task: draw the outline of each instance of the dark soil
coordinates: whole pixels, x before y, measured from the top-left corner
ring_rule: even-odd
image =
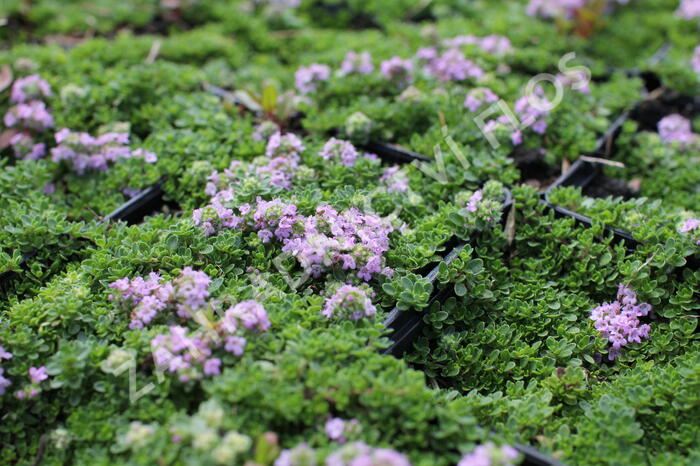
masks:
[[[515,163],[521,174],[521,182],[535,187],[539,189],[543,189],[549,186],[558,178],[561,173],[560,168],[551,166],[544,161],[542,156],[537,149],[517,147],[511,152],[510,157],[514,159]]]
[[[601,198],[605,198],[610,196],[615,197],[621,197],[626,200],[636,197],[638,193],[629,186],[625,180],[610,177],[600,174],[593,179],[583,190],[583,194],[590,197]]]

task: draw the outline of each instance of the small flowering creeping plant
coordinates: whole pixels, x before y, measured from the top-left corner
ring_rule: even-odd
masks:
[[[486,183],[483,188],[472,192],[468,191],[458,193],[455,197],[456,204],[464,207],[458,213],[450,216],[449,220],[456,228],[457,234],[466,239],[475,228],[483,228],[491,226],[495,224],[495,220],[500,217],[501,213],[504,190],[503,185],[499,182],[492,180]]]
[[[381,62],[380,67],[381,74],[386,78],[402,86],[409,84],[412,79],[413,63],[409,60],[401,59],[398,55],[388,60]]]
[[[406,456],[391,449],[375,448],[358,441],[346,444],[329,455],[325,460],[325,466],[410,466],[410,462]],[[292,449],[282,451],[273,466],[290,466],[313,465],[319,464],[317,453],[305,443],[301,443]]]
[[[322,151],[318,154],[326,160],[331,160],[335,159],[340,161],[345,166],[351,167],[354,166],[359,154],[357,150],[351,142],[334,138],[330,138],[325,144]]]
[[[488,88],[480,87],[471,90],[467,94],[464,103],[464,107],[468,109],[472,112],[474,112],[486,104],[493,103],[499,100],[498,96]]]
[[[54,126],[53,116],[48,111],[45,104],[42,99],[52,96],[51,88],[48,83],[39,77],[40,76],[35,74],[17,79],[12,86],[10,100],[14,105],[8,110],[3,119],[5,126],[10,127],[16,127],[28,130],[43,131]]]
[[[483,37],[479,37],[472,35],[462,35],[443,40],[442,43],[445,47],[452,48],[459,48],[468,45],[475,45],[484,51],[491,54],[498,55],[503,55],[512,51],[512,44],[508,38],[497,34],[492,34]]]
[[[369,52],[363,52],[359,54],[353,51],[346,53],[340,69],[342,75],[346,75],[354,73],[365,74],[369,74],[374,70],[374,66],[372,62],[372,58]]]
[[[368,281],[377,273],[391,273],[384,266],[384,254],[389,248],[388,234],[394,229],[377,215],[363,213],[354,207],[340,213],[329,206],[319,206],[313,216],[298,215],[296,205],[286,203],[278,199],[268,201],[258,198],[255,205],[245,204],[237,207],[238,215],[231,209],[224,206],[216,199],[207,207],[193,211],[193,221],[196,226],[203,226],[206,236],[228,228],[257,232],[258,237],[265,243],[270,242],[273,238],[283,243],[283,251],[291,253],[306,272],[315,278],[334,268],[354,271],[358,278]]]
[[[287,190],[291,189],[293,181],[299,167],[300,155],[305,149],[304,145],[296,135],[290,133],[283,135],[277,131],[269,138],[266,150],[266,155],[256,158],[252,163],[246,163],[236,160],[232,161],[230,166],[221,173],[216,170],[209,175],[205,190],[205,194],[212,196],[212,203],[218,203],[233,200],[235,193],[235,187],[248,180],[254,180],[258,182],[267,182],[270,186]]]
[[[642,339],[648,339],[651,328],[648,324],[640,324],[639,318],[648,315],[652,308],[651,304],[645,303],[638,304],[636,293],[626,285],[620,284],[618,289],[617,300],[610,303],[605,303],[593,309],[590,317],[595,323],[595,328],[613,345],[607,357],[614,361],[621,353],[620,348],[632,342],[641,343]]]
[[[15,157],[24,160],[38,160],[44,156],[46,152],[46,148],[44,143],[35,143],[33,138],[27,133],[22,132],[15,135],[9,141],[13,149]]]
[[[342,285],[326,300],[321,313],[325,318],[348,318],[352,320],[358,320],[364,317],[371,317],[376,314],[376,308],[368,295],[375,295],[368,286],[357,287],[350,285]]]
[[[28,373],[31,383],[27,385],[21,390],[17,391],[16,395],[18,399],[32,398],[39,394],[41,390],[40,386],[41,382],[47,380],[49,376],[47,375],[45,365],[40,367],[29,367]]]
[[[190,267],[186,267],[176,279],[170,282],[163,281],[159,274],[151,272],[147,279],[137,277],[133,279],[125,278],[115,281],[108,286],[116,291],[109,296],[110,300],[118,301],[132,307],[130,329],[140,329],[149,324],[162,311],[172,308],[181,319],[191,319],[193,312],[203,309],[209,296],[208,288],[211,280],[204,272],[194,270]]]
[[[243,354],[247,340],[242,334],[246,331],[255,332],[265,332],[270,328],[270,322],[263,306],[254,300],[242,301],[226,310],[220,320],[213,322],[206,316],[211,314],[211,305],[208,301],[210,278],[203,272],[186,267],[178,277],[170,282],[162,282],[158,274],[151,273],[146,281],[139,276],[131,280],[127,278],[115,281],[109,286],[118,292],[110,296],[110,300],[118,300],[133,307],[130,329],[140,329],[149,323],[162,311],[171,308],[183,321],[194,320],[202,326],[194,331],[180,325],[170,325],[168,333],[157,335],[151,342],[155,364],[160,368],[178,374],[182,382],[220,373],[222,360],[214,355],[214,350],[222,346],[226,352],[239,356]]]
[[[51,149],[52,159],[55,163],[64,160],[71,161],[74,169],[79,175],[91,170],[106,171],[110,163],[114,163],[118,160],[138,157],[142,157],[148,163],[153,163],[158,160],[154,153],[141,149],[132,150],[128,147],[129,137],[128,133],[121,133],[111,132],[94,137],[87,133],[74,133],[65,127],[55,134],[57,146]]]
[[[48,83],[37,74],[33,74],[22,78],[18,78],[13,84],[11,92],[10,101],[14,103],[23,103],[34,100],[40,100],[52,96],[51,88]]]
[[[385,185],[388,193],[395,193],[404,192],[409,189],[409,180],[407,175],[402,171],[400,166],[396,165],[395,166],[389,167],[385,169],[382,175],[379,179],[379,182]]]
[[[452,81],[462,81],[471,78],[480,78],[484,73],[482,69],[471,61],[465,58],[464,54],[459,50],[455,48],[451,48],[441,55],[427,61],[425,72],[443,82]]]
[[[357,437],[361,432],[361,427],[357,419],[347,420],[339,418],[331,418],[325,423],[324,430],[329,439],[341,444],[345,443],[351,438]]]
[[[457,466],[513,466],[520,463],[520,456],[518,451],[513,447],[506,445],[499,447],[490,442],[478,446],[470,453],[465,455],[457,464]]]
[[[8,127],[18,127],[30,130],[41,131],[51,128],[54,124],[53,116],[48,111],[44,102],[40,101],[30,101],[25,103],[20,103],[10,108],[3,118],[4,124]]]
[[[300,93],[307,94],[314,92],[317,90],[318,83],[326,81],[330,78],[330,69],[327,65],[319,64],[312,64],[307,67],[300,67],[295,74],[295,84]]]

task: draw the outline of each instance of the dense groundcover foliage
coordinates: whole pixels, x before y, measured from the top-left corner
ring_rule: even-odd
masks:
[[[0,10],[0,464],[229,464],[293,466],[496,465],[535,464],[533,450],[551,464],[700,464],[700,32],[699,0],[436,0],[431,2],[296,0],[4,0]]]

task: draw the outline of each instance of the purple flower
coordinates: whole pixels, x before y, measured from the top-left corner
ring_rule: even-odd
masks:
[[[31,379],[32,383],[38,384],[42,381],[47,379],[49,377],[46,373],[46,366],[42,366],[37,368],[33,367],[30,367],[28,372]]]
[[[239,321],[246,329],[254,329],[261,332],[267,331],[271,325],[265,308],[255,300],[246,300],[239,303],[227,310],[222,321],[222,325],[227,329],[237,329]]]
[[[346,318],[353,320],[358,320],[364,317],[371,317],[376,314],[376,308],[372,303],[371,299],[367,296],[367,290],[350,285],[343,285],[336,290],[331,297],[326,299],[322,312],[323,316],[329,319],[333,317]]]
[[[699,228],[700,226],[700,221],[699,219],[691,218],[692,219],[687,219],[684,224],[679,230],[681,232],[685,232],[692,231]]]
[[[216,375],[220,374],[221,359],[217,358],[212,358],[207,360],[206,360],[203,366],[203,371],[204,375]]]
[[[327,65],[319,64],[312,64],[307,67],[300,67],[295,74],[295,84],[300,93],[304,94],[308,94],[316,91],[319,82],[326,81],[330,78],[330,69]]]
[[[519,456],[518,451],[513,447],[506,445],[499,447],[490,442],[477,446],[471,453],[464,455],[456,466],[512,466],[516,464]]]
[[[306,149],[299,137],[292,133],[288,133],[283,135],[279,132],[277,132],[272,135],[268,141],[266,149],[266,156],[271,158],[282,157],[294,159],[298,159],[299,155]]]
[[[693,69],[696,73],[700,74],[700,45],[698,45],[694,50],[694,54],[692,58],[691,63]],[[699,12],[698,15],[700,18],[700,1],[698,1],[698,8]]]
[[[345,421],[340,418],[330,418],[326,423],[324,428],[325,432],[329,439],[337,441],[342,438],[345,425]]]
[[[354,166],[356,160],[359,155],[357,149],[350,142],[334,138],[330,138],[325,144],[322,150],[319,154],[326,160],[337,159],[341,161],[343,165],[349,167]]]
[[[41,131],[53,127],[54,123],[53,117],[48,111],[44,102],[38,101],[31,101],[24,103],[20,103],[10,108],[4,117],[4,124],[8,127],[19,127]]]
[[[441,81],[462,81],[469,78],[477,78],[483,75],[483,70],[471,61],[465,58],[463,53],[457,49],[453,48],[445,52],[429,64],[427,69],[428,73],[435,77]]]
[[[327,457],[326,462],[326,466],[374,466],[378,465],[385,466],[410,466],[410,463],[405,455],[399,453],[393,450],[381,448],[372,448],[362,442],[353,442],[345,445],[335,452]]]
[[[341,66],[341,75],[347,75],[352,73],[369,74],[374,70],[374,66],[372,63],[372,58],[369,52],[363,52],[359,54],[353,51],[351,51],[346,54]]]
[[[37,160],[44,156],[46,151],[44,143],[35,143],[31,136],[26,133],[18,133],[11,138],[9,142],[13,149],[15,157],[24,160]]]
[[[400,170],[400,166],[396,165],[391,167],[386,168],[378,181],[387,185],[387,192],[391,193],[400,192],[405,192],[409,187],[409,180],[405,173]]]
[[[484,87],[481,87],[470,90],[467,94],[464,103],[464,107],[468,108],[472,113],[479,109],[482,105],[495,102],[499,100],[498,96],[492,91],[488,88]]]
[[[57,146],[51,149],[52,159],[56,163],[64,160],[72,162],[73,168],[78,174],[94,170],[103,171],[108,169],[109,165],[114,163],[120,159],[137,158],[142,158],[148,163],[154,163],[157,159],[156,155],[152,152],[141,149],[132,150],[128,147],[129,139],[128,133],[109,132],[96,137],[84,132],[79,133],[63,128],[55,134]]]
[[[590,318],[595,322],[595,328],[613,345],[607,357],[613,361],[620,353],[620,348],[632,342],[640,343],[642,339],[648,338],[651,327],[647,324],[641,324],[639,318],[647,315],[653,307],[647,303],[638,304],[636,293],[626,285],[621,283],[618,288],[617,301],[602,304],[592,310]]]
[[[415,59],[419,62],[425,64],[429,64],[433,62],[438,56],[438,52],[437,48],[433,47],[423,47],[418,49],[415,55]]]
[[[697,18],[700,18],[700,0],[681,0],[681,3],[675,13],[679,15],[685,19],[690,20]]]
[[[33,74],[22,78],[18,78],[13,84],[11,92],[10,101],[14,103],[24,103],[31,100],[37,100],[52,96],[50,85],[37,74]]]
[[[9,360],[10,359],[13,357],[12,353],[9,352],[4,349],[3,346],[0,345],[0,360],[5,359]]]
[[[510,40],[506,37],[493,34],[495,35],[489,35],[482,38],[472,35],[462,35],[452,38],[443,40],[442,43],[446,48],[459,48],[465,45],[475,45],[484,51],[491,54],[498,55],[506,54],[512,50],[512,46]]]
[[[470,197],[467,203],[466,208],[467,211],[472,213],[477,211],[479,202],[483,199],[483,194],[481,190],[476,190]]]
[[[687,146],[697,142],[697,135],[692,132],[691,123],[689,120],[678,114],[672,114],[661,119],[658,124],[658,132],[663,141],[667,143],[678,143],[682,146]]]
[[[413,65],[410,60],[404,60],[397,56],[395,56],[390,59],[383,61],[380,66],[381,74],[388,79],[402,85],[408,84],[411,80],[411,76],[413,68]]]
[[[315,466],[317,463],[315,451],[309,447],[307,443],[302,443],[291,449],[283,450],[278,458],[274,461],[274,466]]]
[[[569,19],[573,18],[577,10],[583,8],[586,4],[586,0],[530,0],[526,9],[527,14],[531,16],[538,16],[545,19],[554,18],[564,18]]]

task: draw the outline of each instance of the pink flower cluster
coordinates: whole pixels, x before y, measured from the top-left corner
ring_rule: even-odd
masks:
[[[37,100],[24,103],[20,103],[10,108],[4,117],[4,124],[8,127],[20,127],[31,130],[39,131],[43,131],[54,126],[53,116],[48,111],[44,102]]]
[[[53,126],[54,122],[53,117],[48,111],[45,104],[42,99],[52,96],[50,87],[47,82],[40,78],[39,75],[34,74],[27,77],[16,79],[12,87],[10,101],[15,105],[8,110],[3,119],[4,123],[7,127],[18,127],[28,130],[42,131]]]
[[[675,13],[679,15],[685,19],[690,20],[697,18],[700,18],[700,0],[681,0],[680,4]]]
[[[84,132],[73,132],[65,127],[55,134],[57,146],[51,149],[52,159],[55,163],[64,160],[71,161],[74,169],[79,175],[89,170],[97,170],[104,171],[108,169],[110,163],[114,163],[118,160],[138,157],[142,157],[146,163],[153,163],[157,161],[156,155],[152,152],[141,149],[132,150],[128,145],[129,141],[128,133],[109,132],[96,137]]]
[[[471,90],[467,93],[463,106],[470,110],[468,111],[474,112],[480,108],[485,104],[497,102],[499,99],[497,95],[490,89],[485,87],[479,87]]]
[[[330,77],[330,68],[326,65],[314,63],[306,67],[300,67],[295,74],[295,84],[299,92],[303,94],[308,94],[316,91],[319,82],[327,81]]]
[[[385,273],[383,254],[388,249],[389,243],[388,236],[393,228],[376,215],[364,214],[355,208],[339,213],[330,206],[318,206],[315,215],[306,217],[297,213],[296,205],[286,203],[278,199],[268,201],[258,198],[255,205],[245,204],[237,207],[238,214],[234,214],[233,209],[225,207],[218,198],[214,198],[211,204],[201,209],[193,210],[193,223],[204,228],[204,234],[209,235],[221,230],[233,228],[248,231],[255,231],[265,244],[273,239],[283,242],[283,251],[290,252],[297,260],[305,271],[315,277],[332,268],[338,266],[346,270],[355,270],[359,279],[370,280],[375,273]]]
[[[16,391],[16,397],[20,399],[29,398],[33,398],[41,392],[40,383],[49,378],[44,365],[39,367],[29,367],[28,373],[31,383],[23,388],[24,389]]]
[[[114,294],[110,295],[109,299],[124,303],[132,307],[130,329],[140,329],[151,322],[160,312],[170,308],[175,310],[178,316],[183,319],[188,319],[192,317],[192,313],[204,307],[209,296],[208,286],[212,280],[203,272],[194,270],[190,267],[185,267],[177,278],[170,282],[162,280],[159,274],[153,272],[149,274],[148,278],[138,277],[131,279],[125,277],[110,284],[109,287],[115,290]]]
[[[445,47],[452,48],[458,48],[467,45],[475,45],[486,52],[495,55],[503,55],[512,51],[512,44],[508,38],[500,35],[493,34],[482,37],[471,35],[462,35],[452,38],[443,40],[442,43]]]
[[[368,294],[374,295],[374,293],[365,286],[361,287],[357,287],[350,285],[343,285],[336,290],[331,297],[327,298],[321,313],[325,318],[348,318],[352,320],[358,320],[365,317],[371,317],[375,315],[377,311]]]
[[[14,103],[23,103],[34,100],[40,100],[52,96],[51,88],[48,83],[37,74],[33,74],[22,78],[18,78],[14,83],[11,92],[10,101]]]
[[[331,418],[325,423],[324,430],[329,439],[341,444],[343,444],[347,442],[349,438],[353,438],[360,434],[361,428],[358,419],[346,420],[339,418]]]
[[[381,62],[380,67],[381,74],[386,78],[402,86],[407,85],[412,80],[413,64],[410,60],[404,59],[397,56],[395,56],[387,60]]]
[[[235,160],[231,162],[230,166],[221,173],[215,170],[207,177],[208,181],[204,193],[212,197],[212,204],[223,210],[222,202],[233,200],[235,192],[233,188],[245,180],[254,177],[259,180],[266,180],[270,185],[285,189],[291,189],[293,180],[296,172],[299,167],[300,154],[305,148],[298,137],[290,133],[282,135],[278,132],[270,136],[266,151],[267,160],[261,163],[262,157],[258,158],[252,163],[245,163]]]
[[[389,234],[394,228],[375,214],[365,214],[354,207],[339,213],[329,205],[317,207],[315,216],[303,218],[303,234],[293,236],[284,242],[283,251],[291,253],[297,260],[303,269],[313,277],[318,277],[323,273],[337,267],[355,272],[358,278],[367,281],[377,274],[392,274],[391,270],[385,267],[383,254],[389,249]]]
[[[371,447],[360,441],[346,444],[327,457],[325,461],[325,466],[372,466],[376,465],[387,466],[410,466],[410,462],[406,456],[390,449]],[[314,465],[318,463],[317,453],[306,443],[302,443],[291,449],[282,451],[280,455],[274,463],[274,466],[289,466]]]
[[[387,192],[394,193],[405,192],[409,187],[409,180],[406,174],[402,171],[400,166],[395,165],[385,169],[382,175],[379,179],[379,181],[387,186]]]
[[[11,385],[11,381],[4,376],[4,368],[0,367],[0,395],[4,395],[6,388]],[[12,353],[6,351],[0,344],[0,363],[4,359],[8,360],[13,357]]]
[[[689,120],[678,114],[672,114],[660,120],[657,127],[660,136],[663,141],[667,143],[677,143],[684,147],[690,146],[698,143],[699,139],[697,134],[693,133],[690,120]]]
[[[174,325],[169,328],[169,333],[157,335],[151,342],[154,361],[157,367],[172,373],[177,373],[180,381],[184,382],[206,376],[220,375],[222,360],[214,355],[215,350],[221,347],[227,352],[240,357],[244,352],[247,340],[242,333],[247,331],[257,333],[266,332],[271,325],[266,311],[262,305],[252,299],[240,302],[226,311],[220,321],[210,324],[208,328],[191,331],[184,327]]]
[[[326,160],[338,159],[345,166],[350,167],[354,166],[359,154],[357,150],[351,142],[334,138],[332,136],[325,144],[319,155]]]
[[[578,11],[585,8],[597,0],[530,0],[526,8],[527,14],[531,16],[538,16],[547,19],[555,18],[572,19],[577,15]],[[615,3],[620,4],[626,4],[630,0],[605,0],[604,11],[611,11]]]
[[[13,149],[16,158],[27,160],[38,160],[44,156],[46,152],[46,148],[44,143],[36,143],[32,137],[28,132],[22,132],[14,135],[9,142]]]
[[[456,466],[513,466],[518,463],[519,453],[516,449],[510,446],[506,445],[499,447],[490,442],[477,446],[471,453],[464,455]]]
[[[684,233],[693,232],[700,229],[700,219],[691,218],[686,220],[679,230],[679,232]],[[700,238],[696,240],[696,244],[700,246]]]
[[[471,78],[480,78],[484,73],[482,69],[470,60],[466,59],[463,53],[458,48],[451,48],[432,59],[427,60],[425,70],[430,75],[443,82],[452,81],[462,81]]]
[[[523,140],[523,129],[530,128],[535,132],[539,134],[544,134],[548,126],[546,118],[552,105],[544,95],[543,90],[538,86],[532,95],[524,95],[515,101],[514,110],[519,124],[516,128],[507,115],[502,115],[495,120],[489,120],[484,127],[484,131],[490,132],[502,126],[510,127],[511,131],[510,137],[512,144],[516,146],[521,144]]]
[[[369,52],[363,52],[359,54],[353,51],[349,51],[345,56],[340,69],[342,75],[346,75],[354,73],[365,74],[369,74],[374,70],[374,66],[372,62],[372,58]]]
[[[326,466],[354,466],[371,465],[394,466],[410,466],[410,462],[406,456],[391,449],[371,447],[360,441],[346,444],[326,458]]]
[[[617,358],[621,353],[620,348],[632,342],[641,343],[642,339],[648,338],[651,327],[647,324],[641,324],[639,318],[648,315],[652,308],[651,304],[645,303],[638,304],[636,294],[631,288],[624,284],[620,284],[618,289],[617,300],[610,303],[605,303],[593,309],[590,317],[595,323],[595,327],[612,345],[608,357],[611,361]]]

